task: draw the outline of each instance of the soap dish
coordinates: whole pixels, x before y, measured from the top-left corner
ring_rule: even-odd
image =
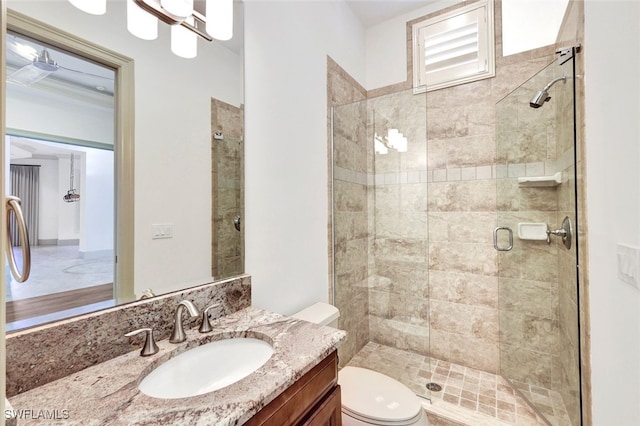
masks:
[[[546,223],[518,223],[517,227],[518,233],[518,238],[524,240],[547,240],[547,231],[548,227]]]

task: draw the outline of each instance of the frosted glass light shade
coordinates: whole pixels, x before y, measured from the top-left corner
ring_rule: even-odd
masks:
[[[171,51],[178,56],[189,59],[197,56],[197,34],[180,25],[173,25],[171,28]],[[192,16],[185,21],[193,25],[194,21]]]
[[[146,40],[155,40],[158,36],[158,19],[138,6],[134,0],[127,0],[127,28],[130,33],[139,38]]]
[[[232,38],[233,34],[233,0],[206,0],[206,18],[207,22],[206,27],[206,31],[214,38],[220,40],[228,40]]]
[[[69,2],[77,8],[87,13],[95,15],[102,15],[106,13],[106,0],[69,0]]]
[[[185,18],[192,15],[193,11],[194,0],[161,0],[161,7],[171,14],[178,17]]]

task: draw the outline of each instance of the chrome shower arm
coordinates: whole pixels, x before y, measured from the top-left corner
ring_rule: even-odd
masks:
[[[544,88],[543,91],[544,92],[548,91],[554,84],[560,81],[566,82],[567,76],[565,75],[561,77],[559,77],[557,78],[548,83]]]

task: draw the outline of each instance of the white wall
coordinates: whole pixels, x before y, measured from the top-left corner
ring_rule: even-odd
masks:
[[[640,291],[617,279],[616,246],[619,242],[640,247],[640,150],[639,107],[640,88],[638,77],[640,73],[640,3],[633,1],[596,1],[587,0],[585,4],[586,122],[587,186],[587,215],[588,219],[592,365],[593,425],[640,425]]]
[[[434,12],[460,2],[462,0],[439,0],[427,6],[399,16],[368,28],[366,32],[366,88],[370,90],[405,81],[407,80],[407,50],[406,23],[411,20]]]
[[[358,80],[364,81],[364,31],[345,3],[336,1],[298,2],[249,1],[245,3],[246,101],[245,187],[246,213],[246,271],[252,275],[253,305],[289,315],[314,301],[326,301],[328,297],[327,182],[327,117],[326,56],[330,55]]]
[[[505,56],[534,49],[543,46],[551,45],[555,43],[569,0],[502,0],[502,16],[503,52]]]
[[[82,157],[84,163],[81,193],[81,207],[83,211],[81,215],[80,250],[85,256],[91,256],[93,252],[98,255],[113,253],[114,241],[114,167],[114,151],[100,150],[86,150]]]
[[[40,133],[67,137],[113,145],[114,131],[114,124],[113,108],[105,108],[91,105],[85,102],[68,100],[52,93],[47,95],[46,92],[21,87],[14,84],[7,84],[6,117],[6,125],[8,129],[27,130]]]
[[[158,294],[209,280],[211,273],[211,161],[210,134],[210,97],[238,106],[242,103],[242,57],[216,43],[199,42],[197,59],[188,60],[177,57],[170,52],[169,27],[161,23],[159,29],[159,39],[152,41],[139,40],[126,31],[125,1],[108,1],[107,15],[95,16],[80,12],[66,0],[32,1],[10,0],[7,6],[135,59],[136,144],[135,149],[135,291],[150,287]],[[155,223],[172,223],[174,227],[174,239],[151,240],[151,225]]]

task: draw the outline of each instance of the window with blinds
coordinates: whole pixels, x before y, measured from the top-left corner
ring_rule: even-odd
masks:
[[[414,89],[416,93],[442,88],[495,76],[493,0],[483,0],[445,14],[424,20],[413,25]]]

